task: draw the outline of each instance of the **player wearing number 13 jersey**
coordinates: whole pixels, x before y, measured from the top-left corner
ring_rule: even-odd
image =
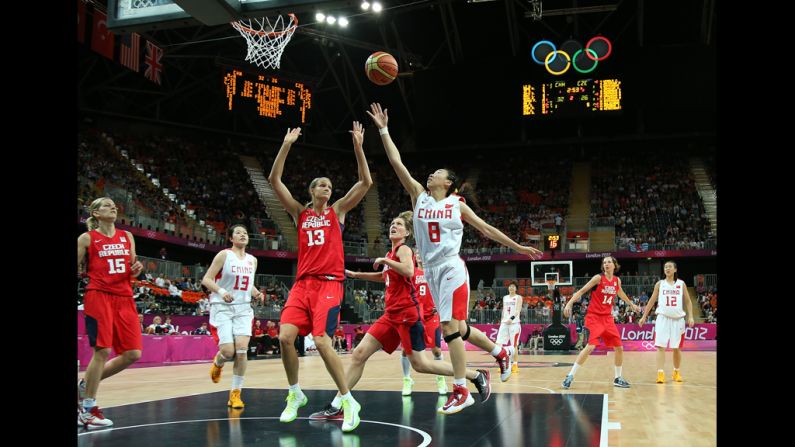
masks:
[[[469,298],[469,279],[465,264],[459,255],[465,221],[489,238],[532,258],[540,257],[543,253],[533,248],[520,245],[499,230],[482,220],[455,192],[458,179],[451,169],[438,169],[428,176],[425,187],[415,180],[402,162],[399,150],[389,135],[387,110],[375,102],[367,112],[378,128],[389,161],[411,200],[416,243],[420,256],[425,264],[425,278],[439,314],[445,341],[448,345],[451,359],[455,371],[453,391],[447,403],[437,411],[447,414],[458,412],[467,406],[469,394],[465,381],[466,361],[465,340],[494,356],[501,370],[501,381],[507,381],[511,374],[511,348],[506,349],[497,345],[478,329],[472,328],[466,323]]]
[[[81,401],[78,407],[78,425],[89,429],[112,426],[113,422],[104,416],[95,399],[100,381],[125,369],[141,357],[142,339],[138,315],[132,294],[131,279],[140,274],[143,267],[136,259],[135,244],[132,233],[114,228],[118,211],[113,201],[106,196],[93,201],[88,209],[90,216],[86,222],[88,230],[78,238],[78,272],[86,271],[89,281],[84,298],[85,326],[90,345],[94,350],[92,358],[78,387],[78,397]],[[118,356],[107,361],[112,347]]]
[[[346,214],[360,202],[372,184],[372,180],[362,146],[364,130],[359,122],[354,121],[351,132],[358,169],[358,180],[344,197],[329,205],[332,191],[332,181],[325,177],[314,178],[308,187],[312,201],[304,206],[296,200],[281,179],[288,153],[300,134],[301,128],[289,129],[274,162],[268,179],[281,204],[297,225],[298,241],[298,269],[295,283],[290,292],[281,315],[280,343],[283,362],[289,385],[286,407],[280,417],[280,422],[291,422],[296,419],[298,409],[309,401],[298,385],[298,359],[293,344],[298,335],[304,336],[311,333],[318,351],[340,392],[344,417],[342,431],[349,432],[356,428],[360,421],[358,414],[360,406],[353,398],[345,378],[344,368],[332,345],[332,336],[339,322],[340,303],[343,296],[344,257],[341,233],[343,229]]]
[[[612,315],[612,309],[617,295],[628,304],[633,312],[639,312],[640,308],[631,301],[621,287],[621,279],[613,275],[619,271],[620,266],[615,258],[610,255],[602,259],[602,273],[594,276],[588,283],[575,293],[566,305],[563,312],[564,317],[567,318],[571,315],[573,304],[581,299],[583,294],[592,288],[596,287],[592,293],[586,314],[584,330],[588,339],[588,345],[579,354],[570,372],[563,381],[562,386],[565,390],[569,388],[578,369],[584,364],[591,352],[595,349],[601,338],[606,346],[614,349],[615,378],[613,383],[615,387],[629,388],[630,384],[622,377],[623,351],[620,337]]]
[[[257,259],[245,251],[249,238],[245,227],[239,224],[231,226],[227,232],[232,247],[218,253],[202,279],[202,285],[210,291],[210,316],[209,321],[211,333],[219,348],[212,362],[210,373],[211,380],[217,384],[220,380],[221,372],[225,362],[234,361],[233,373],[228,406],[239,409],[245,407],[240,397],[247,361],[247,349],[251,335],[253,316],[253,308],[249,305],[252,296],[262,300],[263,294],[253,285],[257,266]]]

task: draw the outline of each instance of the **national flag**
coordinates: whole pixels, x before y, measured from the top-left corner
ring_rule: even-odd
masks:
[[[163,66],[160,61],[163,54],[163,50],[155,45],[151,41],[146,41],[146,55],[144,61],[147,66],[144,73],[145,77],[153,82],[157,83],[158,85],[162,85],[161,78],[161,73]]]
[[[91,48],[98,53],[109,59],[113,60],[114,40],[114,36],[107,28],[106,15],[100,11],[95,10],[93,19],[94,23],[92,34]]]
[[[139,72],[140,64],[140,48],[139,43],[140,39],[140,35],[136,33],[130,33],[122,36],[121,40],[119,62],[130,69],[135,72]]]

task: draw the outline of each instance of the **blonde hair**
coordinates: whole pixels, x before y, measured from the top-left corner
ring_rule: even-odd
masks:
[[[86,221],[86,225],[89,232],[99,227],[99,221],[93,216],[93,212],[98,210],[101,206],[103,200],[113,200],[109,197],[105,196],[106,197],[101,197],[95,200],[88,206],[89,216]]]
[[[308,189],[310,196],[311,200],[310,201],[306,203],[305,208],[306,209],[310,208],[312,206],[313,202],[312,190],[316,187],[318,182],[322,179],[326,179],[329,183],[332,188],[332,193],[333,191],[333,184],[329,178],[327,177],[319,177],[314,179],[310,182],[310,184]]]
[[[406,241],[407,242],[413,238],[413,219],[412,221],[413,211],[404,211],[399,214],[396,218],[401,218],[404,222],[406,230],[407,230]]]

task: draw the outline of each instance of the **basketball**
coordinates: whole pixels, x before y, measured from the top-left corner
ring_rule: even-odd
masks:
[[[394,81],[398,73],[398,68],[396,60],[391,54],[383,52],[377,52],[370,55],[366,62],[365,68],[368,79],[377,85],[386,85]]]

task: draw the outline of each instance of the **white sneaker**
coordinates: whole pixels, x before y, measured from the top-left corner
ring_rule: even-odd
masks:
[[[304,406],[308,403],[308,397],[302,393],[302,399],[297,398],[295,391],[290,390],[286,399],[287,403],[286,407],[283,411],[280,416],[280,421],[285,423],[294,421],[296,418],[298,409]]]
[[[342,432],[349,432],[355,429],[360,423],[359,413],[361,406],[358,402],[351,397],[349,400],[342,400],[342,407],[344,415],[342,427]]]
[[[113,422],[109,419],[105,418],[102,412],[98,406],[94,406],[90,411],[85,411],[80,414],[78,421],[84,427],[88,429],[105,427],[109,427],[113,425]]]

